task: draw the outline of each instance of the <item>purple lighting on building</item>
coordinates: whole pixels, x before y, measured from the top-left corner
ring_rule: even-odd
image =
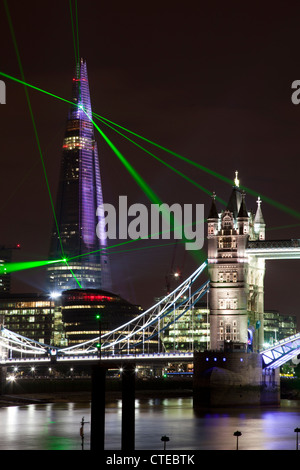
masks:
[[[59,228],[64,254],[68,258],[78,257],[64,268],[49,267],[48,273],[51,289],[59,290],[72,289],[78,287],[77,282],[68,267],[71,268],[82,288],[102,288],[111,290],[108,257],[106,251],[106,238],[99,239],[96,233],[96,227],[102,221],[101,216],[97,215],[97,208],[103,205],[102,191],[97,144],[95,140],[94,129],[91,120],[92,112],[89,85],[86,62],[82,59],[76,66],[72,90],[72,100],[75,106],[71,106],[68,116],[65,136],[62,148],[62,161],[56,211]],[[56,259],[62,256],[58,233],[55,226],[53,233],[50,256]],[[90,252],[97,252],[86,256],[82,256]]]

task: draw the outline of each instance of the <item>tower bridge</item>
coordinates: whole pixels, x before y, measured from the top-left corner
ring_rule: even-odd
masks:
[[[100,364],[106,369],[127,365],[144,365],[152,363],[194,362],[194,406],[198,403],[219,406],[236,404],[275,403],[279,402],[279,366],[300,353],[300,333],[274,344],[271,348],[264,349],[264,281],[266,260],[300,259],[300,239],[280,240],[265,240],[265,225],[259,197],[255,214],[246,209],[245,194],[240,190],[237,174],[227,208],[219,213],[216,207],[216,199],[214,194],[207,219],[208,259],[170,293],[141,314],[122,325],[91,340],[69,347],[59,348],[33,341],[8,330],[2,325],[0,336],[0,360],[3,370],[9,365],[57,363]],[[163,331],[176,323],[187,312],[209,291],[210,346],[206,352],[195,351],[166,353],[160,340]],[[204,268],[208,268],[209,279],[203,280]],[[158,348],[153,350],[154,339]]]
[[[260,197],[258,198],[256,214],[247,211],[245,197],[240,189],[237,174],[227,208],[218,214],[214,195],[207,220],[208,230],[208,259],[168,295],[133,319],[109,332],[83,343],[63,348],[55,348],[25,338],[2,327],[0,338],[0,359],[3,367],[12,364],[44,363],[49,362],[99,363],[99,358],[106,368],[125,363],[141,364],[185,361],[194,363],[194,395],[202,400],[209,395],[209,404],[224,404],[235,399],[237,403],[272,403],[279,400],[279,366],[300,353],[300,333],[274,344],[271,348],[264,349],[264,280],[266,260],[300,259],[300,239],[265,240],[265,221],[262,214]],[[193,309],[197,301],[209,291],[210,330],[210,347],[206,352],[166,353],[159,339],[163,331],[173,325],[187,312]],[[202,280],[203,272],[208,267],[209,280]],[[157,350],[149,349],[155,338]],[[101,342],[100,354],[97,346]],[[263,393],[257,392],[262,386]],[[220,399],[221,388],[224,393]],[[239,393],[242,387],[244,394]],[[253,389],[258,393],[254,396]]]

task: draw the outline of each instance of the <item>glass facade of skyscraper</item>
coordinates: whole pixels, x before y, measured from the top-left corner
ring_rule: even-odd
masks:
[[[66,131],[63,143],[61,167],[56,209],[56,219],[51,240],[50,259],[64,259],[68,261],[49,266],[47,273],[47,282],[49,291],[59,291],[77,288],[111,289],[110,272],[105,240],[100,240],[96,233],[96,226],[101,223],[100,216],[96,215],[97,207],[103,203],[97,144],[95,140],[93,125],[90,119],[92,111],[86,62],[82,59],[77,65],[73,82],[72,100],[74,104],[69,111]]]

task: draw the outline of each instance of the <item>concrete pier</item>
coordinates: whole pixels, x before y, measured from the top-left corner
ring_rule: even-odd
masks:
[[[7,372],[7,367],[4,365],[0,365],[0,395],[6,394],[5,393],[6,382]]]
[[[99,361],[99,363],[93,366],[92,371],[91,417],[91,450],[102,451],[105,449],[105,424],[106,396],[105,392],[106,388],[106,373],[108,369],[122,369],[122,415],[121,438],[122,451],[133,451],[135,447],[135,364],[105,363],[104,361]]]
[[[280,390],[279,369],[263,369],[261,354],[255,353],[237,352],[208,351],[206,352],[196,352],[194,356],[194,382],[193,386],[194,396],[194,408],[198,409],[210,407],[230,407],[253,406],[264,406],[271,405],[279,406],[280,402]]]

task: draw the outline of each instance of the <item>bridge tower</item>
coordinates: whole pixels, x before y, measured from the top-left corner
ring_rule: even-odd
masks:
[[[211,208],[207,218],[208,226],[208,269],[210,281],[210,327],[211,349],[221,351],[230,349],[244,351],[261,349],[263,342],[264,281],[265,263],[263,259],[247,255],[247,247],[249,240],[263,240],[265,236],[265,224],[262,213],[260,198],[255,214],[247,210],[245,196],[239,185],[238,173],[236,172],[234,183],[229,201],[225,210],[219,213],[216,206],[216,197],[213,193]]]
[[[265,224],[261,209],[261,202],[258,198],[256,213],[247,210],[245,196],[240,187],[237,171],[227,208],[219,213],[216,206],[216,196],[213,195],[211,207],[207,220],[208,224],[208,270],[210,282],[209,307],[210,311],[210,350],[194,354],[194,409],[211,406],[278,405],[280,401],[280,388],[279,371],[264,369],[260,351],[263,346],[264,278],[265,270],[265,260],[263,256],[258,256],[256,251],[250,248],[252,244],[265,244]]]

